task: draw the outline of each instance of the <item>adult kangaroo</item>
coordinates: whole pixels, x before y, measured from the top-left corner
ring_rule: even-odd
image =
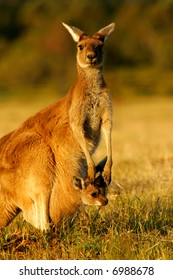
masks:
[[[66,96],[57,102],[44,109],[28,119],[17,129],[0,139],[0,228],[7,224],[16,216],[19,211],[22,211],[24,218],[34,226],[43,230],[49,228],[50,221],[57,225],[60,218],[65,215],[75,211],[76,207],[82,200],[81,190],[86,186],[85,181],[90,182],[86,184],[95,188],[95,172],[96,168],[92,159],[92,155],[98,145],[102,128],[105,135],[107,150],[107,159],[103,169],[102,176],[107,186],[110,182],[111,178],[112,155],[111,148],[112,108],[110,95],[102,74],[103,54],[103,46],[105,40],[114,28],[114,22],[99,31],[91,37],[87,35],[79,29],[63,24],[67,29],[77,43],[77,80]],[[74,178],[81,178],[81,188],[76,188],[76,183],[74,183]],[[98,205],[95,199],[92,203]]]
[[[79,29],[78,28],[69,26],[63,23],[72,36],[75,42],[77,42],[77,80],[69,93],[71,97],[71,104],[69,112],[69,117],[70,125],[74,134],[86,157],[88,169],[88,177],[90,181],[94,181],[95,175],[95,166],[91,156],[97,147],[99,143],[101,133],[101,129],[103,130],[105,137],[107,149],[107,161],[102,175],[107,184],[109,184],[111,180],[112,152],[111,136],[112,124],[112,105],[109,91],[103,77],[103,50],[104,42],[108,36],[114,29],[114,22],[99,31],[91,37]]]

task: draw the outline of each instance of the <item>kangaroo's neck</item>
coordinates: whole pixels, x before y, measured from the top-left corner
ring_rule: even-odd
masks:
[[[96,88],[102,88],[105,86],[105,82],[104,80],[102,67],[94,68],[95,67],[87,68],[89,67],[83,68],[78,65],[77,66],[77,83],[79,83],[84,86],[84,87],[89,89]]]

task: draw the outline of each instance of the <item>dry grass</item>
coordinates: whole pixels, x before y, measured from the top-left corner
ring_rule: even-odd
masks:
[[[128,104],[121,103],[115,104],[114,116],[113,147],[113,156],[114,160],[113,171],[113,179],[108,196],[110,202],[98,216],[95,207],[88,208],[90,220],[86,219],[81,214],[75,221],[71,228],[65,222],[60,225],[57,233],[50,232],[44,234],[34,228],[23,221],[21,216],[17,217],[12,224],[2,230],[0,234],[0,259],[172,259],[173,255],[173,192],[172,188],[173,176],[173,144],[172,135],[173,113],[173,100],[169,99],[154,99],[139,101]],[[1,125],[0,136],[15,128],[28,116],[32,114],[45,105],[44,102],[33,105],[31,104],[24,105],[9,103],[0,104],[0,111]],[[101,146],[100,152],[96,153],[95,158],[97,161],[106,154]]]

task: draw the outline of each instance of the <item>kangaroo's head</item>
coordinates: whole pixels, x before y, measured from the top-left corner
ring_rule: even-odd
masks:
[[[107,38],[109,35],[114,29],[115,24],[113,23],[101,29],[91,37],[86,34],[86,33],[75,27],[67,25],[68,24],[63,23],[64,27],[68,30],[74,40],[77,44],[77,59],[78,65],[82,68],[87,68],[89,67],[96,68],[100,67],[103,63],[103,48],[104,42]]]
[[[98,188],[95,184],[85,180],[82,179],[84,178],[78,177],[74,177],[74,182],[73,180],[74,186],[75,188],[81,192],[81,198],[82,202],[86,205],[91,205],[104,206],[108,203],[108,199],[106,198],[104,194],[102,194],[100,188]]]

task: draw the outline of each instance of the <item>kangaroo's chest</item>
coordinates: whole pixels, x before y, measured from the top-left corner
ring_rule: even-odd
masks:
[[[93,97],[94,96],[88,96],[88,98],[86,98],[83,110],[84,115],[83,128],[86,139],[87,138],[97,142],[100,137],[101,123],[102,102],[101,98],[97,96]]]

